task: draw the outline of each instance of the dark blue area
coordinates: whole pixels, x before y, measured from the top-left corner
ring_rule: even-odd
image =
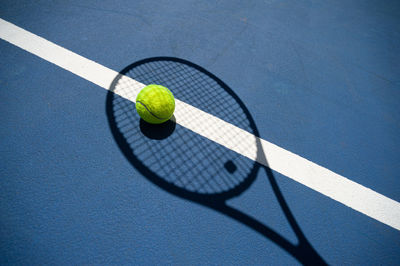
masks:
[[[137,60],[157,56],[173,56],[188,60],[205,68],[226,83],[246,105],[255,121],[261,137],[400,202],[400,188],[398,179],[400,140],[399,92],[400,84],[400,5],[398,1],[274,1],[244,3],[240,1],[202,2],[192,1],[148,1],[141,3],[129,1],[52,1],[3,1],[0,11],[0,17],[90,59],[118,71]],[[0,264],[196,264],[292,264],[297,261],[278,246],[247,227],[210,209],[179,198],[153,185],[126,160],[114,140],[109,128],[105,108],[106,91],[74,75],[5,42],[0,40],[0,56],[2,63],[0,70],[0,177]],[[281,175],[274,174],[293,214],[310,243],[329,264],[375,264],[396,265],[399,260],[399,232],[340,204]],[[265,174],[261,170],[252,186],[241,196],[228,203],[253,216],[295,244],[297,239],[285,218]]]

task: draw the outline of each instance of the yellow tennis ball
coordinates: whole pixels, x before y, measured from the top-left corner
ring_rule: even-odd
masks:
[[[175,102],[174,97],[170,90],[160,85],[150,84],[141,90],[138,95],[136,99],[136,109],[141,118],[147,122],[153,124],[159,124],[165,122],[171,118],[175,109]]]

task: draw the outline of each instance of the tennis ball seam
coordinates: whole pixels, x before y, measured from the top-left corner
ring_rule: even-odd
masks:
[[[148,107],[143,103],[141,101],[137,101],[137,103],[141,104],[151,115],[160,120],[164,120],[169,118],[167,117],[168,118],[163,118],[159,117],[150,111]]]

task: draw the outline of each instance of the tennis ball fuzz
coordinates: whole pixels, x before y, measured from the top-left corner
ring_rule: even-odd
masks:
[[[175,102],[174,97],[170,90],[163,86],[154,84],[150,84],[141,90],[137,96],[136,101],[136,109],[141,118],[145,121],[152,124],[159,124],[165,122],[171,118],[174,112],[175,108]]]

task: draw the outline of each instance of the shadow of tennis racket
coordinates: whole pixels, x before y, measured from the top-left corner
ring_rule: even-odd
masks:
[[[114,79],[106,99],[106,110],[112,134],[124,155],[147,179],[161,188],[175,195],[213,209],[238,221],[266,237],[281,247],[303,264],[311,265],[326,265],[326,263],[310,244],[303,233],[290,210],[278,186],[271,169],[245,157],[190,130],[175,123],[174,119],[158,126],[150,125],[139,119],[133,103],[121,97],[114,92],[129,94],[130,85],[124,80],[126,76],[145,84],[161,84],[171,90],[176,98],[252,134],[236,134],[237,131],[224,128],[213,128],[213,124],[201,125],[211,127],[206,130],[213,130],[222,138],[228,138],[231,144],[243,147],[255,153],[256,161],[267,162],[259,139],[259,135],[255,123],[245,105],[227,85],[208,71],[192,63],[178,58],[157,57],[139,61],[127,67]],[[226,204],[227,200],[236,197],[246,190],[255,180],[259,168],[263,168],[267,175],[272,188],[287,220],[297,237],[298,243],[294,244],[258,220]],[[186,111],[181,109],[177,111],[186,124],[200,122],[198,117],[184,117]],[[186,107],[177,103],[177,109]],[[196,114],[190,111],[190,115]]]

